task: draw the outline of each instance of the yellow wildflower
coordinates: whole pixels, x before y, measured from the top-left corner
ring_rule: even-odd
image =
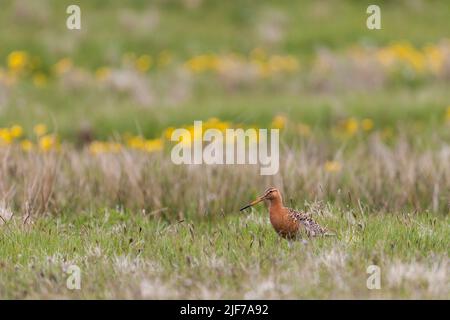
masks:
[[[89,145],[89,152],[93,154],[97,154],[105,152],[106,148],[104,143],[99,141],[92,141]]]
[[[444,53],[439,47],[431,45],[427,45],[424,49],[425,54],[429,67],[433,73],[439,73],[442,71],[445,61],[445,55]]]
[[[220,121],[221,120],[216,117],[212,117],[208,119],[205,123],[206,124],[216,124],[220,122]]]
[[[364,131],[369,131],[373,129],[374,125],[373,121],[371,119],[367,118],[361,121],[361,126]]]
[[[97,69],[95,73],[95,76],[98,81],[104,81],[109,78],[109,77],[111,73],[111,69],[107,67],[101,67]]]
[[[23,133],[23,129],[22,127],[18,125],[15,125],[10,128],[10,134],[12,138],[17,138],[21,137]]]
[[[24,140],[20,142],[20,147],[21,145],[22,150],[27,151],[27,152],[32,150],[33,148],[33,143],[29,140]]]
[[[60,60],[53,66],[54,73],[55,72],[57,75],[61,75],[68,72],[72,67],[73,65],[72,60],[69,58],[64,58]]]
[[[47,133],[47,126],[44,124],[38,124],[34,126],[33,130],[36,135],[37,136],[39,137]]]
[[[422,52],[419,51],[407,42],[402,42],[392,45],[392,49],[394,53],[399,60],[404,62],[412,67],[418,72],[423,72],[425,65],[425,57]]]
[[[137,149],[143,149],[145,144],[145,140],[142,137],[138,136],[132,136],[127,140],[127,144],[130,148]]]
[[[327,161],[324,166],[325,170],[328,172],[334,173],[338,172],[342,169],[342,165],[337,161]]]
[[[210,54],[206,54],[202,55],[196,56],[190,59],[185,63],[185,67],[186,67],[193,72],[197,73],[214,70],[218,70],[220,65],[220,60],[217,56]]]
[[[344,124],[345,132],[350,135],[354,135],[358,130],[359,126],[357,119],[353,118],[349,118]]]
[[[50,150],[56,147],[57,145],[57,140],[55,136],[50,134],[49,135],[45,135],[39,138],[39,149],[45,152]]]
[[[205,132],[208,129],[216,129],[223,132],[230,127],[230,123],[228,122],[222,121],[218,119],[213,117],[204,122],[202,127]]]
[[[395,54],[391,48],[389,47],[387,48],[383,48],[379,49],[376,53],[376,57],[381,64],[386,67],[389,67],[393,65],[395,61]]]
[[[171,138],[172,134],[175,129],[174,127],[170,127],[166,128],[164,132],[164,136],[167,140],[171,140]]]
[[[269,69],[273,72],[279,72],[283,71],[290,72],[294,72],[298,70],[299,66],[298,60],[294,57],[292,56],[283,56],[275,55],[271,57],[270,58],[268,63]]]
[[[288,119],[284,116],[282,115],[278,115],[274,117],[271,124],[271,127],[277,129],[282,129],[286,126],[287,120]]]
[[[136,67],[138,71],[143,72],[143,73],[148,71],[150,68],[152,64],[152,60],[151,56],[147,55],[141,55],[136,61]]]
[[[24,69],[27,66],[29,58],[27,53],[23,51],[13,51],[8,55],[8,59],[7,61],[9,69],[13,71],[20,71]]]
[[[192,143],[193,139],[193,129],[186,129],[189,131],[183,131],[183,132],[178,140],[178,142],[180,142],[185,145],[189,145]]]
[[[94,141],[90,143],[89,148],[89,152],[92,154],[96,155],[98,154],[110,152],[115,153],[119,152],[122,148],[121,144],[117,142],[110,142]]]
[[[9,144],[12,142],[13,138],[11,135],[10,130],[6,128],[0,128],[0,144]]]
[[[450,122],[450,106],[448,106],[446,112],[446,118],[447,122]]]
[[[192,141],[189,139],[190,140],[186,139],[185,141],[185,137],[188,138],[189,136],[192,140],[193,141],[194,139],[201,140],[202,138],[202,136],[198,135],[196,135],[196,131],[199,133],[194,126],[188,126],[186,129],[188,130],[189,134],[184,134],[182,135],[183,143],[189,143]]]
[[[163,147],[163,143],[161,139],[153,139],[151,140],[146,140],[144,146],[144,150],[148,152],[160,151]]]

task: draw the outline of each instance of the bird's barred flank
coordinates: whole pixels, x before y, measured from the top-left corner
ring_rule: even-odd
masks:
[[[281,236],[288,239],[293,239],[301,237],[304,233],[307,237],[324,236],[336,235],[332,232],[329,232],[327,228],[321,226],[311,217],[309,213],[295,210],[291,208],[284,207],[281,194],[279,190],[275,188],[268,188],[264,193],[264,194],[249,204],[240,209],[242,211],[264,200],[268,200],[270,204],[269,206],[270,220],[272,225],[277,233]]]

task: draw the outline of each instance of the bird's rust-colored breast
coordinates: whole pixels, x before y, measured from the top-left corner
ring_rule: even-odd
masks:
[[[270,209],[270,220],[273,227],[278,234],[283,237],[288,239],[295,238],[298,234],[300,225],[298,222],[291,218],[287,209],[283,207],[279,209],[273,208]]]

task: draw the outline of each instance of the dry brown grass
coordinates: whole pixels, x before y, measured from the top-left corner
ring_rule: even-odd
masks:
[[[376,135],[367,141],[350,148],[341,147],[337,152],[328,143],[310,140],[301,142],[294,148],[282,148],[279,174],[272,176],[260,176],[258,167],[241,165],[225,166],[210,166],[204,165],[178,166],[171,163],[168,153],[148,154],[126,150],[112,154],[91,155],[87,150],[80,151],[66,145],[58,153],[24,153],[13,148],[0,148],[0,199],[6,206],[25,215],[55,214],[106,207],[114,208],[118,206],[128,209],[141,210],[159,216],[175,217],[213,215],[235,211],[242,204],[270,185],[275,185],[283,191],[285,204],[301,206],[307,201],[323,200],[343,207],[350,205],[355,207],[366,206],[372,211],[394,212],[411,210],[449,213],[448,195],[450,188],[450,147],[442,142],[435,148],[417,148],[401,137],[393,146],[386,145]],[[331,158],[343,164],[340,172],[327,172],[323,164]]]

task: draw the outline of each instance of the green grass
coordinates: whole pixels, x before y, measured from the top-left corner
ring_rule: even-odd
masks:
[[[68,31],[65,25],[66,9],[73,1],[47,1],[3,0],[0,12],[0,74],[7,71],[7,57],[13,50],[23,50],[42,61],[38,70],[49,76],[47,86],[36,87],[29,69],[11,86],[0,81],[0,128],[20,123],[34,142],[33,125],[43,123],[60,136],[64,146],[60,153],[22,153],[18,147],[0,147],[0,218],[3,210],[15,213],[6,224],[0,219],[0,299],[29,298],[449,298],[448,269],[450,168],[449,163],[450,123],[445,119],[450,101],[448,65],[441,75],[391,73],[371,67],[361,70],[347,60],[349,47],[380,47],[404,40],[418,48],[450,38],[448,1],[378,1],[382,15],[382,30],[370,31],[366,28],[366,7],[374,1],[304,1],[202,0],[199,7],[189,9],[184,0],[129,1],[77,0],[82,10],[82,31]],[[96,139],[110,139],[126,132],[140,133],[149,138],[158,138],[167,127],[190,125],[195,121],[215,117],[234,123],[267,128],[278,113],[287,116],[289,126],[282,132],[280,172],[268,178],[245,166],[175,166],[168,157],[168,145],[162,153],[148,154],[127,150],[95,157],[79,146],[85,129]],[[266,210],[261,207],[249,214],[236,214],[237,208],[271,184],[278,187],[293,204],[320,199],[328,208],[315,218],[338,233],[337,238],[320,238],[290,246],[271,229]],[[213,74],[184,74],[183,63],[192,56],[206,53],[248,55],[254,48],[262,48],[270,55],[294,55],[301,65],[297,73],[247,81],[225,79]],[[164,49],[173,53],[173,63],[164,68],[153,67],[143,75],[134,70],[129,77],[155,100],[141,103],[132,88],[123,91],[95,80],[95,70],[104,65],[123,72],[122,58],[126,53],[149,54],[154,58]],[[342,139],[333,130],[349,117],[373,119],[374,130]],[[81,291],[67,290],[65,269],[75,263],[82,271]],[[314,62],[323,48],[329,50],[331,62],[338,64],[334,71],[315,74]],[[373,263],[381,267],[381,290],[366,289],[367,267]],[[69,77],[53,75],[52,66],[63,57],[70,57],[75,67]],[[324,163],[334,159],[342,165],[340,172],[325,172]],[[310,125],[311,136],[301,136],[294,130],[299,123]],[[273,31],[281,36],[273,41],[265,36]],[[384,130],[393,130],[392,140],[383,136]],[[29,212],[32,224],[21,222]]]
[[[297,242],[289,248],[288,242],[278,237],[270,225],[266,209],[246,214],[230,214],[206,220],[176,221],[163,221],[141,213],[106,210],[95,213],[79,213],[58,218],[40,218],[32,225],[24,225],[16,218],[0,228],[0,298],[255,298],[448,298],[447,274],[448,244],[450,240],[449,217],[435,217],[427,213],[395,215],[364,212],[343,212],[334,209],[316,219],[338,232],[338,237],[316,238],[305,244]],[[70,264],[75,264],[81,268],[82,274],[81,290],[70,291],[66,287],[67,274],[62,270]],[[367,290],[366,285],[366,267],[373,264],[381,267],[381,290]]]
[[[66,8],[73,2],[67,1],[43,1],[30,5],[23,1],[3,1],[3,9],[0,15],[0,28],[9,31],[0,33],[0,58],[18,48],[29,49],[53,60],[69,52],[73,59],[84,66],[99,66],[112,57],[105,52],[127,51],[156,53],[167,48],[182,57],[207,51],[214,52],[228,51],[247,52],[255,47],[264,46],[278,50],[307,56],[312,54],[317,46],[325,46],[337,49],[344,48],[357,42],[383,44],[405,38],[418,46],[450,36],[448,29],[449,14],[447,1],[432,1],[424,3],[412,3],[408,1],[378,1],[382,14],[382,30],[369,32],[366,27],[366,10],[372,1],[327,1],[319,3],[315,1],[261,1],[243,0],[238,4],[216,0],[203,2],[198,8],[189,11],[182,1],[127,1],[112,0],[107,2],[86,0],[76,1],[82,11],[82,33],[72,32],[65,28]],[[273,15],[283,16],[282,22],[286,27],[283,40],[274,47],[264,43],[258,35],[257,26],[265,19],[272,19]],[[140,28],[134,24],[128,26],[120,16],[124,8],[131,12],[135,22],[150,13],[156,20],[154,27]]]
[[[73,140],[81,129],[87,124],[98,139],[106,139],[116,133],[130,132],[143,134],[148,137],[159,137],[166,127],[175,126],[192,125],[194,120],[206,120],[212,116],[227,121],[267,127],[276,114],[286,114],[292,122],[303,122],[325,133],[340,120],[351,116],[361,119],[368,117],[372,119],[379,130],[388,127],[394,129],[399,126],[411,129],[415,125],[421,126],[422,134],[439,132],[449,142],[448,129],[442,122],[450,96],[446,86],[431,85],[418,90],[410,88],[400,88],[366,93],[362,92],[344,93],[337,95],[320,95],[308,93],[285,93],[278,95],[271,92],[240,92],[233,94],[222,92],[211,92],[206,96],[181,102],[176,105],[160,105],[149,108],[144,108],[111,92],[90,90],[72,93],[61,91],[55,91],[53,87],[43,90],[20,86],[13,90],[9,104],[2,110],[0,125],[9,126],[19,122],[30,134],[35,123],[44,123],[53,128],[65,139]],[[25,89],[29,94],[22,96]],[[39,103],[46,100],[46,104]]]

